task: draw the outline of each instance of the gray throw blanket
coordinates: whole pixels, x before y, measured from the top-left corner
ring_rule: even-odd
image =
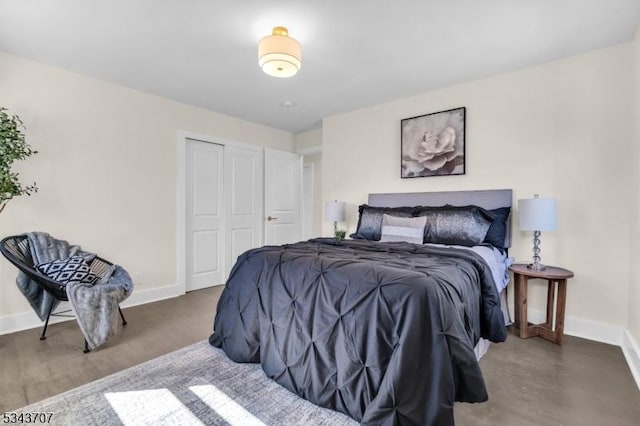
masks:
[[[28,239],[31,256],[35,265],[61,259],[65,259],[74,255],[82,255],[88,261],[92,259],[88,253],[82,252],[79,246],[75,245],[71,245],[65,241],[53,239],[49,234],[40,232],[25,233]],[[46,319],[51,306],[53,305],[52,311],[55,310],[59,303],[51,294],[46,291],[35,282],[29,279],[27,275],[19,271],[16,281],[18,287],[27,299],[35,312],[42,321]]]
[[[72,282],[66,286],[67,299],[91,350],[103,344],[116,333],[118,320],[118,305],[130,295],[133,289],[133,284],[130,276],[120,265],[114,265],[113,273],[105,280],[101,280],[95,285]],[[97,256],[92,253],[82,251],[80,247],[52,237],[48,233],[35,232],[26,234],[31,252],[35,265],[56,260],[65,259],[73,255],[82,255],[89,263]],[[55,309],[59,302],[47,292],[20,271],[16,280],[20,290],[25,296],[40,319],[44,321],[51,306]]]

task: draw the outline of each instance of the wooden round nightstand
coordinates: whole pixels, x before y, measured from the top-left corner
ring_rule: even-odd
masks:
[[[562,344],[563,335],[567,280],[575,275],[572,271],[558,267],[546,266],[546,269],[539,271],[529,269],[526,264],[514,264],[509,269],[514,273],[515,293],[514,301],[515,313],[515,327],[519,329],[519,337],[524,338],[539,336],[558,344]],[[541,324],[530,324],[527,320],[527,302],[528,280],[537,278],[548,280],[546,316],[546,322]],[[557,284],[557,300],[555,306],[555,330],[553,326],[553,316],[556,282]]]

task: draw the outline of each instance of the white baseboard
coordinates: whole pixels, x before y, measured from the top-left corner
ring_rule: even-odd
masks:
[[[630,330],[625,330],[623,335],[622,350],[634,378],[639,389],[640,389],[640,347],[629,331]]]
[[[124,308],[158,301],[177,297],[184,294],[184,293],[177,284],[167,286],[136,290],[120,305]]]
[[[621,346],[623,339],[623,327],[619,326],[572,317],[565,316],[564,334],[618,346]],[[546,316],[545,312],[537,310],[528,309],[528,320],[533,323],[541,323],[545,322]]]
[[[166,286],[139,290],[135,289],[131,296],[121,304],[122,308],[149,303],[179,296],[183,294],[177,284]],[[10,315],[0,316],[0,335],[12,333],[28,329],[42,327],[43,323],[31,309],[30,311]],[[49,324],[53,324],[74,319],[73,317],[51,317]],[[68,302],[63,302],[55,311],[60,311],[68,309]]]
[[[30,310],[30,311],[14,314],[2,316],[0,318],[0,335],[13,333],[24,330],[43,326],[43,322],[38,317],[34,311]],[[70,320],[74,318],[60,317],[51,317],[49,323],[50,324],[54,324]],[[66,310],[66,303],[61,303],[56,311]]]

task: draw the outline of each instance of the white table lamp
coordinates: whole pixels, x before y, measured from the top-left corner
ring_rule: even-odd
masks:
[[[338,222],[345,222],[345,216],[346,206],[345,202],[331,201],[326,201],[324,208],[324,216],[325,220],[334,222],[334,235],[338,238],[338,228],[337,226]]]
[[[525,231],[533,231],[533,263],[527,266],[533,270],[544,270],[545,266],[540,263],[540,239],[541,231],[551,231],[557,228],[556,200],[552,198],[543,198],[535,194],[533,199],[524,199],[518,200],[519,220],[520,230]]]

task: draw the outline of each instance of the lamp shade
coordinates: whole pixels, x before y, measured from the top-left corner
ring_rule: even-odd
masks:
[[[331,201],[325,202],[324,215],[325,220],[335,222],[344,222],[345,218],[345,202]]]
[[[259,41],[258,48],[259,65],[266,74],[276,77],[290,77],[296,74],[301,66],[301,61],[302,51],[300,43],[296,40],[288,36],[288,30],[283,27],[275,27],[271,35],[264,37]]]
[[[518,200],[519,220],[520,230],[525,231],[549,231],[556,230],[557,226],[556,209],[556,200],[552,198],[541,198],[523,199]]]

